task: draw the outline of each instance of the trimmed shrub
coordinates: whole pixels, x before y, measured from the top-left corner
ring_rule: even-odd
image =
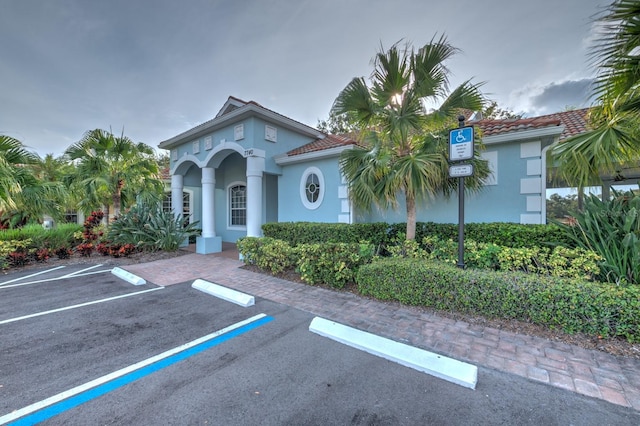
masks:
[[[343,243],[301,244],[293,248],[288,242],[268,237],[246,237],[238,240],[237,244],[238,250],[245,263],[255,265],[261,269],[276,274],[289,270],[296,270],[301,274],[301,279],[310,284],[326,284],[336,288],[341,288],[350,282],[354,282],[355,272],[360,265],[371,261],[374,255],[374,245],[367,243],[349,244]]]
[[[389,225],[385,223],[361,223],[355,224],[333,223],[299,222],[284,222],[280,223],[268,223],[261,226],[265,237],[279,239],[287,242],[292,246],[296,246],[300,244],[309,244],[329,242],[338,243],[358,243],[362,241],[368,241],[377,246],[383,244],[387,241],[388,231]]]
[[[366,243],[355,244],[339,243],[325,243],[321,244],[301,244],[294,249],[299,257],[296,268],[300,272],[302,280],[310,284],[326,284],[335,288],[343,288],[347,283],[355,281],[355,274],[360,266],[371,261],[374,251],[373,245]]]
[[[238,240],[237,245],[239,253],[241,254],[246,264],[253,264],[264,270],[270,271],[274,275],[294,268],[296,263],[296,257],[293,248],[285,241],[272,238],[245,237]]]
[[[621,336],[632,342],[640,342],[640,287],[621,287],[607,283],[588,282],[513,272],[501,272],[471,269],[463,269],[437,262],[426,262],[421,260],[397,259],[382,259],[360,267],[356,276],[356,281],[361,294],[384,300],[391,300],[410,305],[424,306],[447,311],[514,319],[531,322],[570,333],[580,332],[604,337]]]
[[[465,238],[480,243],[493,244],[506,247],[536,247],[561,245],[572,247],[576,246],[573,242],[560,227],[554,224],[548,225],[528,225],[512,223],[466,223],[465,228]],[[422,241],[426,237],[436,237],[442,240],[457,240],[458,224],[451,224],[428,222],[417,222],[416,227],[416,241]],[[389,226],[389,239],[396,239],[406,231],[406,223],[397,223]]]

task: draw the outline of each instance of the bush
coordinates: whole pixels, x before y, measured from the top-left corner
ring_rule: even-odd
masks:
[[[530,247],[520,248],[504,247],[489,243],[479,243],[466,238],[465,243],[464,259],[466,267],[506,271],[514,271],[568,278],[576,278],[588,280],[595,280],[600,274],[599,265],[603,259],[594,252],[580,248],[569,249],[561,246],[553,247]],[[422,257],[454,265],[457,264],[458,254],[458,242],[451,240],[441,240],[436,237],[424,237],[423,242],[427,255]]]
[[[46,262],[52,255],[52,251],[48,248],[41,248],[36,251],[35,256],[36,260],[40,262]]]
[[[176,218],[172,212],[166,212],[157,204],[137,204],[115,219],[109,226],[106,238],[113,244],[123,245],[132,244],[138,249],[153,251],[159,250],[168,251],[176,251],[191,235],[198,235],[200,231],[196,227],[198,222],[186,223],[185,218],[181,217]]]
[[[70,258],[73,254],[73,252],[70,248],[64,247],[60,247],[54,251],[55,255],[60,259],[66,259]]]
[[[0,268],[5,269],[10,266],[20,266],[26,264],[28,260],[27,256],[29,248],[32,244],[30,239],[23,240],[0,240]]]
[[[296,262],[296,257],[291,246],[285,241],[267,237],[262,238],[254,237],[246,237],[238,240],[237,244],[238,250],[243,259],[246,264],[252,264],[257,266],[261,269],[271,272],[273,274],[277,274],[289,270],[294,269]]]
[[[83,257],[90,257],[95,248],[93,244],[89,242],[85,242],[87,243],[83,243],[79,244],[76,248],[76,251]]]
[[[18,250],[9,253],[7,257],[9,265],[16,267],[22,266],[26,265],[29,261],[28,253],[26,251]]]
[[[259,238],[255,237],[245,237],[237,241],[238,249],[245,263],[255,265],[261,269],[276,274],[295,269],[300,273],[302,279],[309,284],[326,284],[338,288],[344,287],[346,283],[354,281],[356,270],[360,265],[370,261],[374,255],[374,245],[367,243],[351,244],[341,243],[301,244],[293,248],[288,242],[268,237]]]
[[[590,282],[511,272],[500,272],[475,269],[463,269],[437,262],[396,258],[378,260],[370,264],[361,266],[358,271],[356,281],[361,294],[384,300],[392,300],[411,305],[425,306],[448,311],[495,317],[516,319],[559,329],[569,333],[580,332],[604,337],[621,336],[632,342],[640,342],[640,287],[623,288],[609,283]]]
[[[322,244],[302,244],[296,247],[296,251],[299,257],[297,264],[297,268],[301,275],[302,280],[310,284],[326,284],[335,288],[343,288],[347,283],[355,281],[355,274],[360,266],[371,261],[374,252],[373,245],[366,243],[355,244],[337,243],[324,243]]]

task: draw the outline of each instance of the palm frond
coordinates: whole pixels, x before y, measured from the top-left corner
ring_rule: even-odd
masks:
[[[587,186],[600,181],[600,176],[604,173],[613,173],[623,163],[634,157],[638,160],[640,149],[640,140],[630,136],[634,133],[632,120],[619,118],[604,124],[599,127],[568,139],[554,145],[550,152],[551,158],[553,162],[560,165],[560,175],[570,184],[582,187]]]
[[[353,113],[357,122],[365,127],[369,125],[377,111],[377,109],[374,103],[364,78],[354,78],[341,92],[336,99],[332,107],[331,112],[335,114],[340,114]]]

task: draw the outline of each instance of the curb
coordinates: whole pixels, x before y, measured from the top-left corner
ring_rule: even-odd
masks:
[[[146,284],[146,280],[131,273],[119,267],[116,267],[111,270],[111,273],[128,282],[134,285],[142,285]]]
[[[477,382],[477,367],[473,365],[404,344],[318,317],[314,317],[309,327],[310,331],[355,348],[417,370],[448,381],[470,389],[475,389]]]
[[[255,303],[255,297],[235,290],[234,290],[200,279],[196,279],[192,284],[193,288],[222,299],[239,305],[245,307],[253,306]]]

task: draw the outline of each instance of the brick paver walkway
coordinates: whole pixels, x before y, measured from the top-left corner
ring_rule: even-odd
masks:
[[[640,359],[618,357],[599,351],[585,349],[567,344],[458,321],[423,312],[419,309],[361,298],[351,293],[334,291],[291,282],[241,269],[243,262],[230,258],[228,252],[215,255],[188,254],[177,258],[135,265],[127,265],[122,268],[155,284],[164,286],[189,281],[199,278],[253,295],[291,306],[318,316],[479,366],[498,370],[592,397],[640,410]]]

